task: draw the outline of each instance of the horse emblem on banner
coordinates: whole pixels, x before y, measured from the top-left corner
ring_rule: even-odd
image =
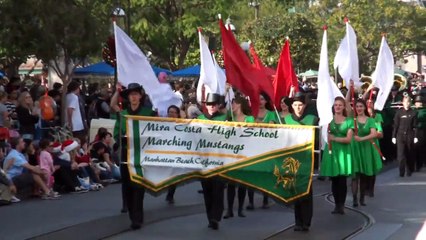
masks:
[[[276,182],[275,187],[278,187],[282,183],[282,187],[286,190],[291,190],[295,191],[296,187],[296,178],[299,168],[301,164],[299,161],[291,157],[286,157],[283,161],[281,168],[276,165],[275,166],[273,174],[275,175],[277,179]],[[280,173],[283,171],[284,174]]]

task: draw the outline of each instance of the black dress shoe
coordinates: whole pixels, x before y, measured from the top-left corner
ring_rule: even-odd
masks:
[[[241,217],[245,217],[247,216],[243,213],[242,209],[241,211],[238,211],[238,216]]]
[[[246,208],[248,210],[254,210],[254,205],[253,204],[249,204]]]
[[[297,226],[297,225],[294,227],[294,231],[303,231],[303,227],[301,226]]]
[[[218,230],[219,229],[219,225],[218,221],[214,220],[211,220],[210,223],[212,229],[214,230]]]
[[[130,227],[131,227],[132,230],[137,230],[141,228],[141,224],[139,223],[132,223]]]
[[[309,227],[307,226],[303,226],[302,229],[303,232],[308,232],[309,231]]]
[[[232,212],[228,212],[224,217],[224,219],[226,219],[234,217],[234,216]]]

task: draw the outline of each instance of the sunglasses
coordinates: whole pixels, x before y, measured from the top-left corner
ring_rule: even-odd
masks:
[[[207,106],[215,106],[219,104],[216,103],[206,103]]]

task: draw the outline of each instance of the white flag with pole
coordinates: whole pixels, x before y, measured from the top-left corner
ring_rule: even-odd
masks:
[[[372,75],[372,82],[373,86],[379,88],[378,94],[375,103],[374,108],[378,110],[382,110],[385,104],[390,92],[394,82],[394,58],[392,52],[387,43],[384,35],[382,39],[378,57],[375,71]]]
[[[177,105],[178,107],[181,105],[181,101],[173,92],[168,84],[161,84],[157,78],[147,58],[144,54],[129,36],[114,22],[114,29],[117,65],[117,74],[118,80],[122,85],[126,87],[131,83],[138,83],[143,86],[144,90],[148,94],[153,105],[159,112],[167,111],[167,108],[171,105]]]
[[[350,86],[350,80],[353,80],[356,87],[359,87],[363,84],[360,82],[359,71],[359,65],[357,49],[357,42],[356,35],[354,30],[351,26],[346,18],[345,19],[346,29],[346,33],[340,44],[335,56],[334,61],[334,69],[338,69],[338,72],[345,82],[346,86]]]
[[[334,103],[334,99],[338,96],[344,97],[338,88],[336,84],[332,80],[329,71],[328,51],[327,42],[327,28],[325,25],[324,30],[322,44],[320,58],[318,74],[318,85],[317,108],[320,120],[319,126],[322,126],[322,139],[327,142],[327,130],[328,124],[332,121],[333,117],[332,108]]]
[[[203,94],[207,95],[207,93],[218,93],[218,81],[216,75],[217,75],[216,68],[214,64],[213,58],[208,47],[207,43],[204,38],[201,32],[201,27],[198,30],[199,35],[200,51],[200,60],[201,64],[200,69],[200,75],[198,84],[197,89],[197,101],[201,104],[202,96],[202,91],[203,85],[205,90]]]

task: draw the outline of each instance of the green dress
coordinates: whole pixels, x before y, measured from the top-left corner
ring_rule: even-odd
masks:
[[[381,157],[378,151],[373,144],[372,141],[378,146],[379,146],[377,138],[372,140],[365,141],[359,142],[353,140],[351,146],[353,147],[354,155],[354,173],[359,173],[364,174],[368,176],[372,176],[377,174],[382,168],[382,162]],[[357,122],[358,126],[358,136],[362,137],[366,136],[370,134],[371,128],[376,128],[376,121],[372,118],[367,118],[366,122],[364,123]]]
[[[379,132],[383,133],[383,129],[382,125],[384,121],[383,120],[382,114],[377,112],[375,115],[374,119],[376,127],[377,132]]]
[[[258,117],[257,119],[262,121],[264,123],[268,123],[272,122],[277,123],[279,122],[277,119],[276,113],[272,111],[267,110],[264,117],[262,118],[264,119],[262,119]]]
[[[255,118],[252,116],[245,116],[244,122],[249,123],[255,123]],[[238,121],[235,121],[233,118],[233,122],[236,122]]]
[[[323,176],[333,177],[338,176],[349,176],[353,174],[353,158],[352,147],[347,143],[342,143],[333,141],[331,142],[332,146],[331,153],[329,153],[328,144],[326,144],[323,152],[320,171],[320,175]],[[341,123],[335,123],[334,118],[330,124],[330,133],[336,137],[343,138],[347,136],[348,131],[354,127],[353,119],[348,117]]]

